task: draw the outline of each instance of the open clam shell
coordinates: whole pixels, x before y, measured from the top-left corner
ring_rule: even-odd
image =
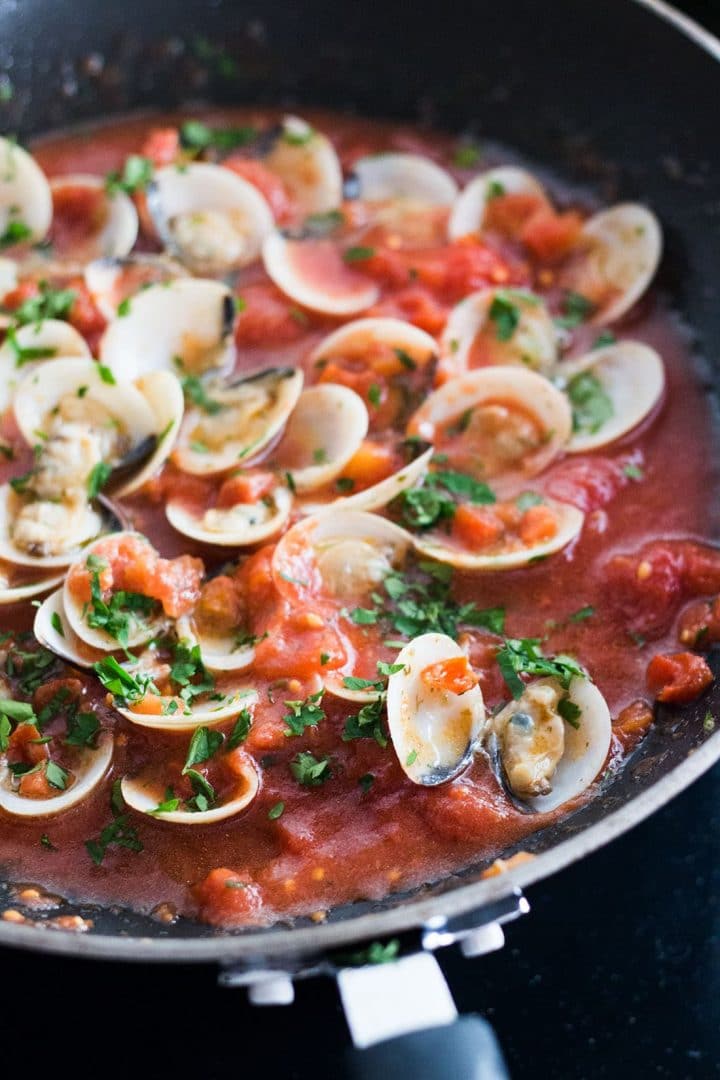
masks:
[[[648,288],[656,272],[662,253],[662,229],[656,216],[644,205],[625,202],[595,214],[586,221],[583,227],[578,251],[568,261],[560,276],[560,283],[566,288],[582,295],[597,305],[591,321],[599,326],[618,320],[636,303]]]
[[[513,194],[546,195],[542,186],[527,170],[514,166],[502,166],[487,171],[473,179],[463,190],[457,198],[452,209],[448,226],[448,233],[451,240],[455,240],[469,234],[481,233],[484,227],[487,204],[495,195]]]
[[[0,414],[7,409],[21,380],[39,363],[48,358],[59,359],[73,357],[84,357],[90,359],[90,351],[84,338],[72,325],[60,320],[48,319],[35,323],[30,323],[16,329],[12,341],[6,340],[0,348]],[[37,358],[32,359],[28,354],[31,349]]]
[[[413,487],[420,483],[428,468],[435,449],[430,445],[420,441],[413,441],[407,445],[411,454],[410,460],[396,472],[382,480],[354,494],[339,497],[326,504],[305,505],[304,510],[309,513],[321,513],[351,510],[364,511],[373,511],[385,507],[404,491]]]
[[[392,741],[400,766],[412,782],[424,786],[434,786],[451,780],[469,764],[485,725],[485,710],[481,688],[477,682],[462,693],[456,693],[442,686],[442,680],[428,679],[427,675],[444,662],[466,658],[459,645],[446,635],[438,633],[427,633],[411,640],[399,653],[395,662],[404,666],[389,677],[387,696],[388,724]]]
[[[23,500],[8,483],[0,487],[0,560],[23,567],[34,567],[43,572],[56,568],[67,567],[80,555],[85,544],[97,537],[109,527],[114,527],[116,522],[107,520],[104,509],[93,505],[69,509],[57,503],[57,514],[47,526],[52,529],[58,547],[63,548],[51,554],[35,554],[18,546],[13,539],[13,528],[16,517],[23,504]],[[43,504],[49,507],[54,504]]]
[[[102,218],[94,233],[86,239],[78,250],[72,249],[58,251],[55,256],[70,261],[74,259],[85,262],[93,258],[126,256],[136,243],[139,225],[137,211],[133,202],[124,191],[107,192],[104,178],[88,174],[73,174],[54,178],[49,182],[53,200],[64,191],[82,189],[102,195]]]
[[[381,203],[393,200],[405,200],[428,206],[450,206],[457,197],[458,189],[456,182],[449,173],[430,159],[418,154],[398,152],[386,152],[363,157],[357,160],[353,168],[359,187],[359,196],[364,202]]]
[[[97,748],[84,748],[78,752],[77,759],[72,771],[75,779],[71,785],[51,798],[37,799],[20,795],[14,788],[12,775],[4,760],[0,764],[0,808],[7,813],[17,817],[32,818],[52,816],[69,809],[87,798],[102,781],[109,767],[113,753],[113,737],[109,731],[103,731],[98,737]]]
[[[521,799],[527,809],[537,813],[549,812],[578,796],[590,786],[603,768],[610,746],[612,732],[610,715],[606,701],[597,686],[588,679],[577,677],[572,680],[567,694],[554,678],[533,681],[520,698],[506,706],[493,718],[492,725],[499,742],[500,766],[503,770],[502,783],[509,785],[504,763],[510,750],[506,740],[503,748],[504,733],[518,716],[522,727],[523,745],[515,749],[515,762],[522,764],[522,753],[531,765],[548,752],[547,715],[541,716],[527,691],[534,687],[549,687],[556,691],[556,698],[565,698],[580,710],[572,724],[562,721],[563,739],[562,755],[548,780],[552,789],[545,794]],[[513,798],[518,801],[518,794],[513,792]]]
[[[609,404],[607,419],[585,422],[576,418],[573,434],[566,448],[567,453],[582,453],[596,449],[623,437],[637,427],[656,407],[664,392],[665,378],[663,362],[655,350],[641,342],[625,340],[592,351],[575,360],[564,362],[558,370],[564,381],[572,404],[575,390],[582,392],[582,378],[589,375],[596,381]]]
[[[91,668],[94,663],[104,658],[107,654],[106,650],[96,649],[90,646],[75,633],[65,613],[63,601],[63,589],[59,588],[47,597],[36,611],[33,627],[33,633],[37,641],[44,647],[70,664],[83,668]],[[54,580],[58,583],[63,580],[64,576]]]
[[[138,253],[122,258],[105,258],[93,260],[84,268],[85,283],[96,305],[106,319],[111,320],[117,316],[119,307],[123,301],[128,301],[140,291],[154,284],[160,284],[188,276],[188,271],[177,261],[164,255]]]
[[[412,543],[412,538],[404,529],[385,518],[360,511],[339,510],[335,513],[305,518],[291,528],[276,545],[272,563],[273,578],[278,591],[295,599],[299,589],[334,598],[343,605],[350,600],[358,601],[378,587],[389,573],[402,564]]]
[[[380,296],[376,283],[354,269],[344,260],[333,240],[292,239],[275,230],[264,241],[262,254],[265,270],[275,285],[288,297],[303,307],[329,316],[346,317],[358,314],[372,306]]]
[[[223,700],[206,702],[195,700],[187,712],[146,713],[115,704],[117,711],[135,725],[164,732],[184,732],[191,731],[202,725],[211,726],[236,718],[244,709],[250,709],[257,704],[260,695],[250,686],[240,686],[226,694]]]
[[[199,646],[203,664],[208,669],[215,672],[244,671],[251,667],[255,656],[255,647],[251,644],[239,644],[237,634],[209,634],[201,631],[191,617],[183,617],[177,621],[177,632],[180,639],[192,646]]]
[[[88,621],[94,610],[93,604],[79,597],[73,586],[73,573],[75,569],[84,569],[89,558],[93,555],[100,563],[112,561],[113,551],[128,537],[145,544],[149,553],[155,553],[151,543],[142,534],[124,531],[100,539],[91,544],[84,550],[80,559],[68,570],[63,588],[62,606],[66,620],[74,634],[90,647],[107,653],[117,651],[121,646],[119,640],[103,629],[91,626]],[[134,648],[152,639],[167,626],[168,620],[161,608],[157,614],[145,616],[136,616],[130,611],[128,618],[127,648]]]
[[[424,368],[434,360],[437,354],[437,344],[430,335],[408,322],[390,317],[369,317],[351,321],[338,328],[322,340],[310,356],[310,362],[318,368],[335,358],[359,364],[366,363],[376,354],[390,353],[401,354],[405,358],[399,362],[406,368]]]
[[[274,227],[272,210],[257,188],[230,170],[218,165],[201,162],[193,162],[179,167],[172,165],[158,169],[148,189],[148,206],[158,233],[166,248],[196,274],[222,274],[249,264],[259,257],[263,239]]]
[[[197,278],[173,280],[169,284],[152,286],[134,296],[129,314],[116,317],[107,327],[100,346],[100,360],[119,379],[129,381],[152,371],[164,370],[197,375],[209,371],[228,371],[234,363],[235,353],[232,335],[235,316],[235,305],[230,289],[218,282]]]
[[[63,579],[63,574],[49,573],[45,575],[29,572],[24,573],[10,563],[0,563],[0,605],[7,605],[21,602],[24,600],[39,596],[57,586]]]
[[[336,384],[327,383],[314,386],[302,392],[287,423],[283,437],[273,456],[273,464],[289,475],[292,488],[299,493],[315,490],[332,482],[357,451],[367,433],[369,422],[367,408],[358,394],[346,387]]]
[[[551,538],[525,544],[517,537],[509,541],[502,539],[493,547],[481,550],[468,550],[439,530],[413,535],[414,547],[422,556],[451,565],[457,569],[480,572],[497,572],[522,568],[563,549],[580,535],[584,522],[584,513],[575,507],[546,497],[543,502],[554,514],[557,529]]]
[[[46,236],[52,220],[52,196],[48,180],[32,156],[13,140],[0,137],[0,234],[7,235],[13,224],[24,226],[28,233],[22,236],[23,242],[38,242]]]
[[[255,503],[239,503],[223,509],[211,508],[204,511],[194,509],[181,500],[169,500],[165,508],[166,516],[172,527],[182,534],[202,543],[232,547],[249,546],[267,539],[279,532],[288,521],[294,500],[291,493],[283,484],[279,483],[269,495]]]
[[[301,369],[286,367],[267,369],[236,377],[231,383],[208,383],[206,395],[210,405],[188,409],[174,457],[175,464],[185,472],[198,475],[210,475],[224,472],[254,457],[279,434],[296,405],[302,391],[304,376]]]
[[[542,298],[525,290],[494,288],[479,291],[465,298],[452,309],[440,340],[443,357],[453,371],[458,373],[486,365],[521,365],[546,376],[551,372],[557,360],[558,348],[557,334],[554,322]],[[509,324],[501,320],[504,314],[513,320]]]
[[[113,495],[123,497],[141,489],[159,470],[170,454],[180,431],[184,408],[184,398],[179,380],[169,371],[156,371],[140,377],[135,381],[135,386],[153,413],[154,428],[149,443],[153,448],[137,465],[132,467],[126,480],[113,486]],[[120,472],[115,468],[112,479]]]
[[[342,203],[343,182],[341,165],[331,141],[300,118],[295,116],[285,116],[270,149],[263,159],[263,164],[282,180],[292,199],[294,207],[301,216],[326,213],[338,207]]]
[[[566,398],[547,378],[517,366],[495,366],[473,371],[451,380],[433,393],[415,413],[408,427],[408,433],[434,443],[436,451],[447,452],[448,466],[468,473],[488,482],[496,492],[504,496],[515,493],[527,485],[528,479],[544,470],[564,448],[570,437],[572,425],[571,409]]]
[[[141,776],[123,778],[121,785],[122,795],[128,806],[135,810],[171,824],[194,825],[206,825],[232,817],[244,810],[254,799],[259,789],[259,777],[256,769],[249,758],[244,764],[237,779],[237,785],[230,798],[219,805],[207,810],[198,812],[179,810],[164,812],[155,812],[155,808],[163,801],[164,793],[155,781],[145,779]]]

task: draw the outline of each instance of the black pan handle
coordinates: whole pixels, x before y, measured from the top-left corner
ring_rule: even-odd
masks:
[[[492,1027],[478,1015],[464,1015],[450,1024],[402,1035],[361,1050],[355,1049],[347,1053],[347,1075],[355,1080],[442,1080],[509,1080],[509,1073]]]

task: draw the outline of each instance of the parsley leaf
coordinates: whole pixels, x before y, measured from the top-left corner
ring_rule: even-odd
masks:
[[[215,415],[223,409],[223,405],[219,402],[209,397],[206,390],[205,386],[200,378],[193,375],[182,378],[182,387],[185,394],[194,404],[205,412],[210,415]]]
[[[572,406],[573,420],[573,431],[594,434],[614,415],[613,403],[598,378],[590,370],[579,373],[568,382],[567,392]]]
[[[94,712],[88,711],[76,713],[72,711],[68,714],[67,729],[67,735],[64,741],[69,745],[84,747],[94,747],[100,724],[98,718]]]
[[[297,781],[304,786],[316,787],[321,785],[331,778],[332,774],[329,757],[318,759],[308,750],[297,754],[295,758],[290,762],[290,770]]]
[[[569,329],[574,328],[585,322],[595,312],[595,305],[590,299],[579,293],[572,291],[568,291],[563,299],[561,310],[561,316],[555,320],[559,326]]]
[[[521,313],[519,308],[505,292],[497,291],[493,299],[488,314],[490,319],[494,322],[496,336],[499,341],[504,342],[509,341],[513,336],[521,318]]]
[[[326,714],[319,704],[324,694],[323,689],[303,700],[285,701],[285,705],[292,711],[282,716],[287,725],[284,732],[286,736],[299,736],[303,735],[307,727],[317,727],[318,723],[325,718]]]
[[[108,481],[112,472],[112,467],[107,463],[100,461],[94,466],[89,475],[87,482],[87,494],[89,500],[94,500],[98,495]]]
[[[114,171],[107,174],[105,181],[105,187],[108,194],[113,195],[123,192],[129,195],[145,190],[153,177],[154,168],[151,160],[140,155],[132,154],[126,159],[122,172]]]
[[[227,742],[227,750],[229,751],[234,749],[247,739],[252,723],[252,715],[248,709],[242,709],[238,716],[232,731],[229,736]]]
[[[187,775],[194,765],[205,761],[212,757],[224,743],[224,737],[222,733],[204,726],[200,726],[194,730],[189,746],[182,773]]]
[[[511,639],[507,638],[503,647],[498,652],[496,658],[504,679],[514,699],[519,700],[526,686],[518,675],[523,674],[539,676],[547,676],[556,678],[564,689],[568,688],[573,677],[585,678],[585,672],[573,658],[566,656],[545,657],[540,646],[540,639]]]
[[[29,297],[12,312],[13,317],[18,325],[41,322],[45,319],[66,319],[78,294],[72,289],[55,290],[45,281],[40,281],[39,286],[39,291],[37,295]]]
[[[121,707],[144,698],[148,692],[159,693],[149,674],[139,671],[134,675],[122,667],[114,657],[107,657],[94,663],[93,668],[103,686],[112,694],[116,701]]]
[[[246,145],[256,139],[257,131],[254,127],[248,126],[237,128],[212,128],[197,120],[189,120],[182,124],[180,131],[180,140],[183,147],[198,153],[211,148],[227,151]]]
[[[97,865],[101,865],[109,847],[114,846],[121,847],[137,853],[143,851],[143,845],[138,836],[136,828],[129,824],[128,816],[124,813],[125,805],[121,789],[121,781],[118,779],[113,783],[110,804],[113,820],[103,828],[98,838],[87,840],[85,846],[93,862]]]

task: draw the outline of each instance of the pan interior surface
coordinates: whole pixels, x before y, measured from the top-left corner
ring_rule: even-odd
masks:
[[[427,23],[408,19],[404,6],[392,0],[379,11],[348,4],[341,11],[323,0],[275,4],[146,0],[104,10],[90,0],[78,0],[71,9],[35,0],[0,10],[0,67],[9,74],[13,95],[0,105],[3,129],[26,137],[143,108],[172,107],[194,100],[231,104],[327,105],[365,115],[410,120],[514,146],[528,159],[594,191],[603,201],[637,197],[653,206],[666,228],[667,248],[659,284],[692,332],[698,379],[713,394],[719,377],[713,347],[720,335],[716,264],[720,226],[720,153],[710,108],[720,80],[716,59],[646,4],[612,0],[600,7],[555,0],[539,21],[533,0],[510,0],[504,5],[458,3],[443,12],[442,30],[429,47]],[[674,796],[720,756],[720,732],[705,731],[702,717],[720,706],[717,687],[709,703],[661,713],[650,735],[599,795],[579,811],[522,843],[539,857],[498,878],[481,880],[482,866],[409,895],[335,910],[324,925],[299,924],[228,934],[183,921],[171,926],[125,911],[67,904],[60,913],[92,918],[95,930],[84,936],[0,923],[0,942],[89,955],[148,960],[224,960],[308,954],[417,927],[434,914],[452,915],[481,907],[555,871],[611,839]],[[14,888],[0,885],[0,907],[12,907]],[[308,47],[310,27],[318,38]]]

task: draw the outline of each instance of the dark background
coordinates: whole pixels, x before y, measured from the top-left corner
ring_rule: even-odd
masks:
[[[441,958],[460,1010],[483,1012],[496,1027],[515,1080],[538,1077],[542,1080],[666,1077],[676,1080],[720,1075],[720,765],[670,805],[609,848],[529,891],[532,914],[509,928],[504,951],[472,962],[447,953]],[[8,1072],[15,1066],[62,1075],[71,1068],[93,1073],[112,1065],[147,1077],[194,1076],[210,1080],[261,1070],[262,1079],[340,1077],[348,1038],[333,983],[317,980],[299,986],[295,1008],[250,1010],[242,991],[217,990],[214,971],[194,968],[127,967],[76,962],[0,950],[3,981],[3,1064]],[[714,0],[677,5],[720,33],[720,5]]]

